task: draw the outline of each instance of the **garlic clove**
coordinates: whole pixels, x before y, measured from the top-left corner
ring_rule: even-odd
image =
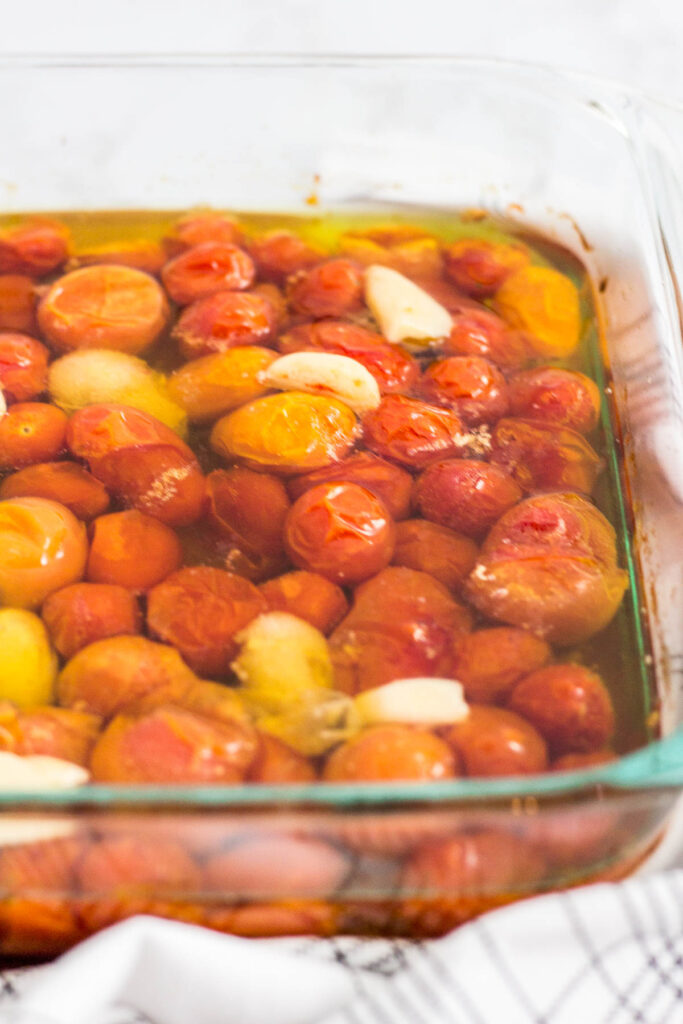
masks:
[[[390,268],[378,265],[372,265],[366,269],[364,276],[366,302],[378,323],[384,338],[393,343],[406,343],[407,347],[422,349],[448,336],[452,327],[451,314],[425,291],[405,276]]]
[[[354,698],[353,719],[363,726],[384,723],[401,723],[427,725],[451,724],[462,721],[469,715],[469,708],[464,696],[462,684],[454,680],[434,677],[420,677],[396,680],[364,692]]]
[[[376,381],[364,365],[352,358],[332,353],[298,352],[279,357],[258,375],[258,381],[265,386],[282,390],[295,390],[324,395],[340,400],[360,415],[377,407],[380,403],[380,392]]]

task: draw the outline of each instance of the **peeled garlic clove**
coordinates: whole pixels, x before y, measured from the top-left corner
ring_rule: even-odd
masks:
[[[380,392],[376,381],[367,369],[355,359],[338,354],[310,352],[297,352],[278,358],[258,375],[258,381],[266,387],[284,390],[296,390],[329,396],[342,401],[357,413],[362,414],[376,408],[380,402]]]
[[[463,720],[469,715],[469,708],[465,700],[462,684],[454,680],[430,677],[420,677],[396,680],[360,694],[354,699],[353,717],[361,726],[385,723],[399,723],[429,725],[452,724]]]
[[[27,792],[76,788],[89,782],[89,772],[79,765],[65,760],[41,755],[20,756],[9,752],[0,752],[0,791]]]
[[[366,302],[378,323],[384,337],[392,343],[407,342],[409,347],[422,348],[449,335],[452,327],[451,314],[425,291],[403,275],[390,268],[378,265],[372,265],[366,269],[364,276]]]
[[[0,416],[4,415],[7,411],[7,407],[6,402],[2,388],[0,388]]]

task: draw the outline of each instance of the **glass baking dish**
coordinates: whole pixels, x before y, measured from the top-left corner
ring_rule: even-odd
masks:
[[[0,793],[0,843],[12,866],[0,883],[0,955],[45,957],[107,924],[137,911],[172,916],[243,935],[360,933],[413,936],[437,934],[491,907],[534,893],[624,875],[641,863],[662,836],[683,780],[681,609],[683,605],[683,390],[679,281],[683,265],[683,205],[676,136],[683,124],[682,112],[618,87],[536,67],[457,59],[107,57],[17,57],[0,63],[0,84],[12,101],[1,107],[0,212],[139,209],[182,210],[199,204],[238,211],[273,211],[321,216],[326,210],[437,213],[483,208],[523,231],[533,230],[576,253],[591,275],[602,328],[607,393],[622,455],[613,467],[626,495],[624,529],[631,533],[643,627],[639,676],[655,742],[602,768],[533,777],[452,781],[433,784],[213,787],[96,786],[66,793]],[[97,877],[74,886],[72,865],[88,843],[110,837],[125,840],[137,873],[114,886]],[[448,858],[427,857],[420,871],[411,870],[417,849],[452,839]],[[222,871],[203,871],[209,851],[226,851]]]

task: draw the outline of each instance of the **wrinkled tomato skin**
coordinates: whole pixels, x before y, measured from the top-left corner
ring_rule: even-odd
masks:
[[[38,463],[20,470],[4,478],[0,484],[0,499],[31,496],[53,500],[65,506],[80,520],[89,520],[103,514],[109,506],[109,495],[104,485],[80,465],[69,461]]]
[[[316,318],[331,317],[341,317],[360,310],[362,306],[362,278],[360,269],[355,262],[341,257],[320,263],[309,270],[300,271],[289,278],[287,282],[287,295],[290,308],[296,313]]]
[[[134,595],[123,587],[106,584],[80,583],[68,586],[51,594],[44,603],[41,614],[54,646],[61,656],[68,660],[82,648],[98,640],[122,634],[137,634],[141,632],[142,619],[138,603]]]
[[[597,425],[600,412],[600,393],[596,384],[584,374],[556,367],[539,367],[516,374],[508,382],[511,415],[516,417],[556,424],[584,434],[591,432]]]
[[[11,405],[6,413],[0,417],[0,469],[17,469],[53,459],[63,451],[65,446],[68,418],[60,409],[47,403],[30,402]]]
[[[515,685],[522,677],[544,666],[551,660],[552,650],[544,640],[525,630],[511,627],[494,627],[478,630],[457,639],[454,646],[453,674],[456,679],[463,684],[466,699],[477,704],[502,703],[506,701]]]
[[[342,482],[355,483],[365,488],[381,500],[395,521],[407,518],[410,514],[413,479],[408,472],[368,452],[359,452],[331,465],[304,475],[291,478],[286,482],[290,496],[295,500],[311,488],[323,483]]]
[[[176,784],[200,782],[226,785],[242,783],[258,752],[259,742],[255,730],[245,724],[213,720],[173,705],[158,707],[138,718],[120,715],[111,722],[96,744],[91,761],[92,777],[99,782]]]
[[[34,281],[26,275],[10,274],[0,274],[0,330],[10,332],[24,332],[29,335],[33,335],[37,332],[36,311],[37,296]]]
[[[161,444],[118,449],[91,461],[92,473],[120,503],[129,508],[134,508],[172,527],[183,527],[191,525],[201,518],[206,508],[206,482],[195,459],[189,459],[175,446]]]
[[[603,467],[603,461],[580,433],[552,423],[511,418],[505,418],[498,421],[491,438],[492,448],[491,461],[505,467],[525,491],[560,489],[574,490],[584,494],[590,494]]]
[[[259,590],[267,602],[268,611],[284,611],[306,621],[325,634],[330,633],[346,615],[349,609],[348,602],[342,589],[321,574],[305,571],[294,571],[268,580],[260,585]]]
[[[255,270],[251,257],[243,250],[234,244],[226,242],[203,242],[190,248],[165,264],[162,270],[162,281],[171,299],[179,305],[183,306],[225,290],[234,291],[244,291],[253,283]]]
[[[539,732],[521,716],[505,709],[473,704],[469,708],[469,714],[464,720],[443,730],[442,734],[460,758],[466,776],[485,777],[533,774],[545,771],[548,766],[548,756],[546,744]]]
[[[429,402],[453,409],[465,424],[474,426],[484,423],[492,423],[506,414],[509,408],[508,389],[504,376],[490,360],[473,356],[453,356],[433,362],[426,370],[420,382],[420,394]]]
[[[151,589],[147,597],[147,625],[152,636],[175,647],[195,672],[206,677],[224,677],[229,674],[231,662],[240,649],[234,637],[254,618],[267,610],[265,599],[251,582],[237,575],[207,566],[184,567],[173,573],[157,586]]]
[[[334,750],[325,763],[322,779],[327,782],[435,781],[454,777],[459,774],[457,760],[447,743],[428,730],[412,726],[395,724],[374,726],[366,729]]]
[[[47,756],[69,761],[84,766],[88,766],[91,750],[101,727],[100,717],[88,713],[50,706],[42,706],[20,711],[8,703],[0,706],[0,749],[22,756]]]
[[[546,739],[554,757],[574,753],[592,753],[606,746],[613,735],[615,720],[611,698],[600,677],[583,666],[570,664],[548,666],[525,677],[517,683],[508,701],[508,707],[530,721]]]
[[[367,414],[363,421],[363,439],[368,448],[380,456],[393,460],[410,469],[420,469],[439,459],[465,452],[467,445],[467,432],[459,417],[453,412],[418,400],[400,395],[388,395],[383,398],[378,408]]]
[[[136,510],[130,510],[99,517],[92,522],[92,536],[86,574],[89,582],[106,583],[123,586],[135,592],[144,592],[158,583],[182,564],[182,549],[177,536],[172,529],[159,521]]]
[[[477,546],[470,538],[438,524],[423,519],[409,519],[398,523],[396,527],[396,541],[392,563],[401,566],[428,573],[449,589],[457,593],[474,566],[477,556]]]
[[[482,239],[460,239],[447,247],[444,256],[446,275],[464,292],[474,298],[481,299],[492,296],[507,277],[515,270],[529,263],[529,254],[523,246],[501,243],[497,243]]]
[[[172,332],[185,359],[190,360],[216,353],[222,353],[234,347],[267,343],[272,334],[276,322],[275,312],[270,302],[261,295],[250,292],[220,291],[194,302],[185,308]]]
[[[533,352],[528,341],[522,332],[509,328],[505,321],[492,312],[483,308],[465,310],[454,315],[451,332],[443,348],[444,355],[474,356],[486,358],[504,370],[520,369],[527,365],[533,356]]]
[[[275,230],[253,239],[249,245],[249,251],[256,265],[260,279],[281,284],[291,275],[308,270],[324,259],[324,254],[311,246],[292,232]]]
[[[92,463],[97,459],[117,449],[141,447],[147,445],[170,445],[185,455],[189,461],[194,461],[194,453],[178,436],[173,430],[148,413],[120,403],[107,403],[88,406],[76,412],[70,417],[67,430],[67,445],[71,453],[76,457]]]
[[[259,752],[249,771],[249,781],[267,784],[302,784],[316,781],[317,774],[313,765],[308,759],[278,738],[261,733]]]
[[[477,460],[450,459],[428,467],[416,482],[414,496],[417,507],[425,518],[441,525],[475,538],[481,538],[502,515],[522,498],[522,491],[512,477],[501,467]]]
[[[48,349],[38,341],[25,334],[13,332],[2,332],[0,336],[0,387],[7,403],[31,401],[47,389],[47,375]]]
[[[284,534],[286,549],[293,563],[300,568],[319,573],[337,584],[356,584],[374,575],[390,563],[395,543],[395,526],[383,503],[369,491],[353,483],[331,483],[319,485],[305,492],[294,504],[287,517]]]
[[[0,234],[0,273],[26,275],[32,277],[41,277],[59,268],[68,256],[68,233],[65,227],[57,222],[44,218],[34,218],[11,228],[4,229]]]
[[[284,354],[308,350],[320,350],[353,358],[362,364],[375,379],[382,394],[408,392],[416,385],[419,377],[419,364],[399,347],[390,345],[382,336],[359,325],[337,320],[323,320],[296,326],[278,338],[277,347]]]
[[[250,575],[261,576],[261,571],[275,570],[286,563],[283,536],[284,525],[291,505],[285,486],[278,477],[241,467],[233,467],[227,470],[215,470],[207,478],[208,504],[207,520],[220,538],[229,545],[226,554],[227,563],[247,560],[253,567]]]

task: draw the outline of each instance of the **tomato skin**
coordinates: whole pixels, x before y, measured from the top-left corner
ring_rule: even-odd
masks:
[[[225,563],[244,564],[248,562],[251,568],[249,578],[259,578],[286,565],[283,534],[286,518],[291,505],[285,486],[278,477],[237,466],[229,469],[212,471],[207,478],[208,504],[207,520],[219,537],[229,545]]]
[[[494,308],[511,326],[525,332],[533,355],[537,358],[565,358],[574,352],[580,340],[582,321],[578,288],[569,277],[553,268],[528,265],[517,269],[504,280],[496,292],[494,300]]]
[[[240,245],[243,240],[243,232],[238,222],[235,218],[216,212],[211,211],[204,213],[199,212],[190,214],[179,219],[174,226],[171,235],[165,239],[165,246],[170,255],[175,255],[199,244],[216,242]]]
[[[491,438],[492,448],[491,461],[504,466],[525,491],[560,489],[574,490],[590,495],[604,463],[583,436],[576,431],[551,423],[511,418],[505,418],[498,421]]]
[[[414,493],[416,503],[424,518],[475,538],[481,538],[500,517],[522,498],[522,490],[504,468],[477,460],[449,459],[428,467],[417,480]]]
[[[274,351],[254,345],[254,346],[232,348],[225,352],[194,359],[173,373],[168,381],[169,396],[185,410],[189,419],[194,422],[211,422],[235,408],[266,394],[268,389],[257,381],[258,374],[267,368],[276,357]]]
[[[452,356],[432,363],[425,371],[420,383],[420,393],[429,402],[453,409],[466,425],[477,425],[496,421],[507,413],[509,405],[506,382],[501,372],[490,360],[473,356]]]
[[[314,767],[308,759],[281,740],[262,732],[259,737],[260,741],[260,749],[256,759],[250,769],[248,777],[250,782],[269,784],[297,784],[314,782],[318,776]]]
[[[448,246],[445,252],[445,272],[457,286],[470,296],[481,299],[492,296],[508,276],[515,270],[528,264],[530,259],[527,250],[521,245],[498,243],[482,239],[460,239]]]
[[[357,452],[336,463],[297,477],[290,478],[287,482],[288,492],[294,501],[311,488],[323,483],[342,482],[355,483],[365,488],[381,500],[394,520],[404,519],[410,514],[412,485],[412,478],[408,472],[368,452]]]
[[[7,402],[23,402],[30,401],[47,389],[47,375],[48,349],[38,341],[25,334],[13,332],[2,332],[0,336],[0,387]]]
[[[50,346],[60,353],[82,348],[107,348],[136,355],[151,345],[165,328],[170,313],[167,300],[158,282],[148,274],[132,268],[111,264],[99,264],[74,270],[55,281],[40,302],[37,315],[42,334]]]
[[[459,592],[465,580],[474,566],[477,556],[477,546],[471,539],[448,528],[423,519],[409,519],[396,524],[396,541],[392,564],[406,567],[428,573],[452,591]]]
[[[324,253],[311,246],[298,236],[288,231],[275,230],[266,233],[252,240],[248,247],[257,267],[259,279],[281,283],[292,274],[310,269],[325,258]]]
[[[529,341],[521,331],[511,329],[499,316],[483,307],[458,312],[453,317],[453,327],[443,349],[445,354],[484,357],[505,370],[520,369],[530,362],[533,354]]]
[[[47,598],[40,612],[50,635],[54,647],[64,658],[69,659],[81,649],[98,640],[122,634],[137,634],[141,632],[142,619],[137,599],[128,589],[113,585],[89,583],[77,583],[54,592]]]
[[[533,726],[521,716],[505,709],[473,704],[464,720],[443,730],[442,735],[457,753],[468,776],[486,777],[540,773],[546,770],[548,765],[548,755],[545,741]]]
[[[243,250],[230,242],[215,242],[207,241],[191,247],[165,264],[162,270],[162,281],[171,299],[179,305],[186,305],[224,290],[243,291],[253,283],[255,270],[252,258]]]
[[[68,418],[60,409],[47,403],[22,402],[10,406],[6,413],[0,417],[0,469],[15,469],[53,459],[62,452],[65,446]]]
[[[474,631],[457,639],[454,648],[453,674],[456,679],[463,684],[467,700],[478,704],[501,703],[506,701],[519,679],[535,670],[543,667],[551,660],[552,650],[544,640],[525,630],[512,627],[493,627]]]
[[[79,519],[89,520],[105,513],[109,505],[109,496],[105,486],[80,465],[69,461],[34,464],[9,475],[0,482],[0,499],[27,496],[44,498],[56,501],[65,506]]]
[[[358,311],[362,308],[362,278],[360,269],[355,262],[341,257],[320,263],[311,269],[299,271],[287,280],[287,295],[290,307],[294,312],[315,318],[332,317],[339,317]]]
[[[173,530],[156,519],[135,510],[130,510],[97,517],[92,524],[92,537],[87,566],[87,579],[91,582],[120,585],[136,592],[143,592],[160,582],[182,564],[182,551],[180,543]]]
[[[0,330],[10,332],[24,332],[28,335],[33,335],[37,332],[36,311],[37,294],[34,281],[26,275],[12,274],[0,274]],[[33,395],[28,395],[24,397],[33,397]]]
[[[83,712],[50,706],[41,706],[19,711],[8,703],[0,706],[0,749],[23,756],[38,755],[54,757],[85,766],[89,763],[90,752],[99,732],[101,721],[99,717]]]
[[[173,573],[147,593],[147,622],[150,633],[156,638],[175,647],[194,671],[208,677],[224,677],[230,673],[230,664],[240,648],[234,638],[253,618],[266,611],[266,600],[253,584],[240,576],[207,566],[184,567]]]
[[[157,278],[166,259],[165,251],[160,245],[154,242],[141,239],[117,244],[113,243],[103,246],[90,248],[86,251],[80,252],[69,261],[69,269],[97,265],[118,265],[141,271]]]
[[[323,781],[329,782],[434,781],[455,777],[458,773],[457,761],[449,746],[432,732],[411,725],[377,725],[366,729],[334,750],[328,757],[323,770]]]
[[[554,760],[550,767],[552,771],[565,771],[584,770],[596,766],[609,763],[617,760],[617,755],[610,749],[606,748],[588,752],[575,752],[562,755]]]
[[[613,735],[615,720],[611,698],[600,677],[583,666],[570,664],[548,666],[530,674],[517,683],[508,701],[508,707],[530,721],[546,739],[554,757],[572,753],[592,753],[606,746]]]
[[[307,491],[297,500],[288,514],[284,534],[286,549],[292,561],[300,568],[319,573],[337,584],[354,584],[366,579],[383,569],[391,561],[395,540],[395,526],[382,502],[369,491],[353,483],[330,483],[319,485]]]
[[[172,331],[172,336],[178,341],[180,350],[185,359],[190,360],[215,353],[221,353],[235,347],[266,343],[272,335],[276,320],[275,312],[270,302],[261,295],[251,292],[219,291],[186,306]]]
[[[270,579],[260,585],[259,589],[266,601],[269,611],[284,611],[303,619],[325,634],[329,633],[335,628],[348,612],[348,602],[341,588],[319,573],[304,571],[294,571]]]
[[[363,439],[367,447],[380,456],[391,459],[409,468],[416,469],[422,468],[439,459],[465,451],[468,443],[467,430],[454,412],[411,398],[400,395],[388,395],[383,398],[378,408],[367,414],[363,420]]]
[[[41,277],[57,269],[65,260],[68,254],[68,230],[58,222],[43,218],[36,217],[25,221],[14,227],[3,229],[0,233],[0,273],[26,275],[32,277]]]
[[[200,871],[180,844],[157,836],[152,840],[129,835],[111,836],[107,835],[89,844],[78,863],[77,872],[79,888],[86,893],[91,892],[99,894],[116,891],[120,894],[122,888],[152,886],[184,891],[196,889],[200,886]]]
[[[555,424],[572,429],[582,434],[589,433],[597,426],[600,410],[600,393],[596,384],[587,376],[578,372],[550,366],[536,368],[515,374],[509,381],[510,410],[513,416]]]
[[[92,463],[99,458],[119,449],[159,444],[173,446],[190,461],[194,461],[194,453],[178,436],[173,430],[148,413],[120,403],[107,403],[88,406],[79,410],[70,417],[67,432],[67,445],[71,453],[76,457]]]

